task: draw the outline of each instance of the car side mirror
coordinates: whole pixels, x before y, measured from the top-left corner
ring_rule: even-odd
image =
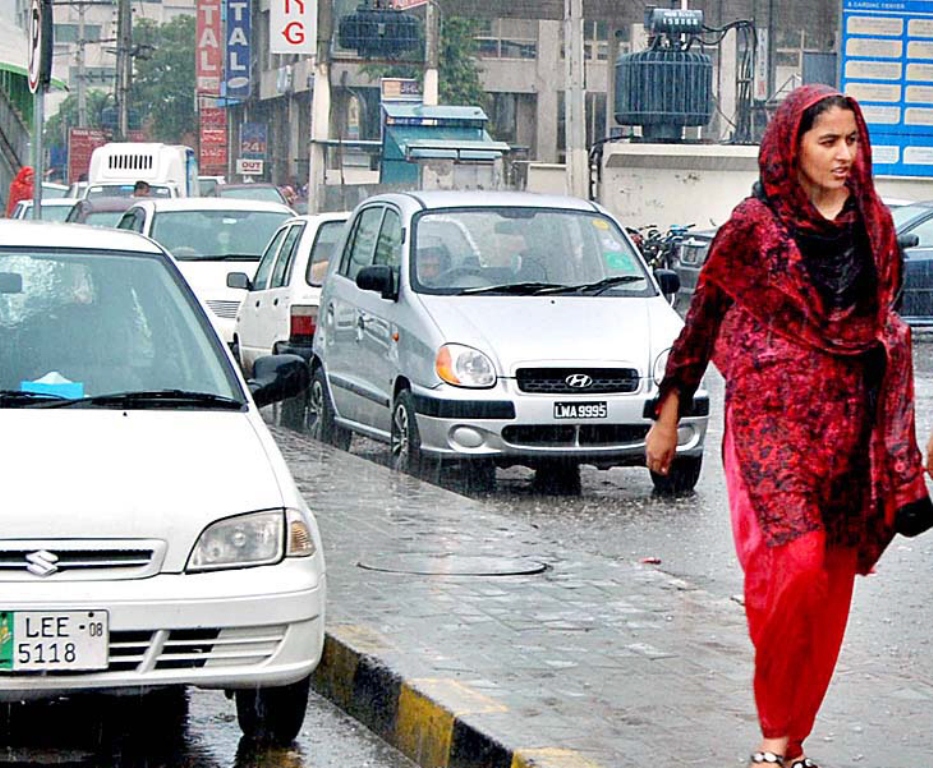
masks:
[[[290,398],[298,396],[310,386],[310,372],[307,364],[301,356],[290,354],[264,355],[256,359],[253,366],[253,376],[247,382],[256,405],[261,407]]]
[[[246,273],[238,272],[227,273],[226,280],[227,287],[234,289],[250,290],[251,286],[251,281]]]
[[[357,273],[356,284],[359,289],[378,292],[383,299],[395,300],[398,296],[395,273],[394,269],[386,265],[372,265],[363,268]]]
[[[902,250],[904,249],[916,247],[919,245],[919,236],[915,233],[906,233],[897,236],[897,241],[898,245]]]
[[[678,274],[672,270],[666,269],[655,269],[654,275],[660,287],[661,291],[664,295],[672,295],[678,292],[680,288],[680,279]]]

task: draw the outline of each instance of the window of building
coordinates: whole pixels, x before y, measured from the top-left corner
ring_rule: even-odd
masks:
[[[478,56],[486,58],[517,59],[534,59],[537,55],[537,20],[517,19],[490,19],[482,21],[482,27],[476,38],[478,45]]]
[[[585,61],[604,61],[608,60],[609,47],[608,43],[609,25],[607,21],[583,21],[583,53]],[[564,33],[564,25],[560,24],[560,32],[561,58],[565,58]]]
[[[56,44],[61,43],[75,43],[79,42],[79,25],[75,23],[59,23],[54,25],[54,40]],[[97,24],[90,24],[86,23],[84,26],[84,42],[99,42],[101,37],[101,25]]]
[[[590,147],[597,141],[606,137],[607,101],[606,93],[588,92],[585,95],[586,146]],[[558,114],[557,137],[558,162],[566,162],[566,147],[567,143],[566,134],[565,91],[558,91]]]

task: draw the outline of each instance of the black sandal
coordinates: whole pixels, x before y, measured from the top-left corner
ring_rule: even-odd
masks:
[[[794,760],[791,764],[790,768],[820,768],[817,764],[810,759],[806,757],[801,757]]]
[[[781,768],[785,765],[783,756],[767,751],[759,751],[753,753],[750,758],[750,764],[754,765],[763,764],[777,766]],[[796,765],[791,768],[796,768]]]

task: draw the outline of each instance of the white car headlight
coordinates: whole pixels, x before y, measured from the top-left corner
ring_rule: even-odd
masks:
[[[489,388],[495,385],[497,379],[494,366],[489,357],[478,350],[464,345],[451,343],[443,345],[438,351],[435,362],[436,372],[442,380],[454,386],[476,388]]]
[[[245,514],[221,520],[211,525],[202,532],[191,554],[186,570],[190,572],[270,564],[280,561],[283,557],[286,530],[284,510],[280,509]]]
[[[659,354],[654,363],[653,370],[653,378],[656,385],[660,385],[661,381],[663,380],[671,348],[667,348]]]

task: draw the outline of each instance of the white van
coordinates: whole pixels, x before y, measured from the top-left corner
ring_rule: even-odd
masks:
[[[128,196],[133,194],[133,187],[137,181],[145,181],[151,186],[151,196],[166,197],[190,197],[199,195],[198,168],[195,151],[188,146],[141,142],[111,142],[95,149],[91,157],[86,196]]]

